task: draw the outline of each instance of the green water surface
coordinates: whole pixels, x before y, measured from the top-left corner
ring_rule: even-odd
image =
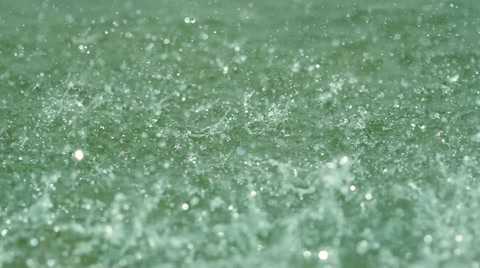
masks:
[[[453,267],[480,267],[480,187],[479,183],[480,119],[480,2],[474,1],[309,1],[305,0],[251,1],[24,1],[0,1],[0,267]]]

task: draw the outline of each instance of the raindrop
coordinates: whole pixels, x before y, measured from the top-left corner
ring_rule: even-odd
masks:
[[[329,255],[328,251],[324,250],[321,250],[318,254],[319,259],[322,260],[327,260]]]
[[[241,147],[237,147],[236,150],[236,154],[239,156],[244,156],[246,153],[245,149]]]
[[[74,154],[74,157],[79,161],[80,161],[84,158],[84,154],[82,150],[76,150]]]
[[[195,18],[191,17],[185,17],[184,20],[185,23],[188,24],[194,24],[196,22]]]
[[[32,238],[29,243],[31,243],[29,244],[33,247],[36,247],[38,244],[38,240],[36,238]]]

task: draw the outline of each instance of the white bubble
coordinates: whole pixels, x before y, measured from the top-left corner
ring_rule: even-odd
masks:
[[[80,161],[84,158],[84,154],[82,150],[79,149],[74,152],[74,157],[79,161]]]
[[[320,260],[324,260],[328,259],[329,254],[328,251],[324,250],[320,250],[322,251],[319,251],[318,256]]]
[[[186,211],[187,210],[189,209],[189,205],[187,203],[183,203],[185,204],[182,204],[182,209]]]

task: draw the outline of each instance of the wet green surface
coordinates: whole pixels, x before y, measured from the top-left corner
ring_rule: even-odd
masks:
[[[480,193],[479,181],[480,121],[480,17],[480,5],[472,1],[411,1],[401,3],[368,1],[363,4],[333,1],[257,1],[253,2],[199,1],[193,3],[170,1],[101,2],[97,0],[65,5],[64,1],[17,1],[0,4],[0,266],[7,267],[444,267],[479,267]]]

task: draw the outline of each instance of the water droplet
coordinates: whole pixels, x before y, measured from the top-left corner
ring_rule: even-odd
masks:
[[[236,150],[236,154],[239,156],[244,156],[246,153],[245,149],[241,147],[237,147]]]
[[[185,17],[184,20],[185,23],[190,24],[194,24],[196,22],[195,18],[191,17]]]
[[[318,256],[320,260],[327,260],[329,255],[328,251],[324,250],[320,250],[322,251],[319,251]]]
[[[448,79],[450,83],[453,83],[458,81],[459,79],[459,75],[457,74],[450,76]]]
[[[38,244],[38,240],[36,238],[32,238],[29,243],[31,243],[29,244],[33,247],[36,247]]]
[[[82,150],[78,149],[80,150],[76,150],[74,154],[74,157],[79,161],[80,161],[84,158],[84,154]]]

